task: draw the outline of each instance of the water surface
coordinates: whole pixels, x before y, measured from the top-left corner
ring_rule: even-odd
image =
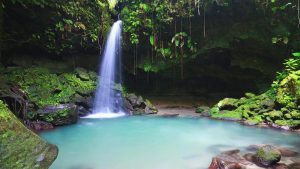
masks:
[[[240,125],[236,123],[194,118],[171,118],[149,117],[140,116],[142,117],[127,117],[112,119],[81,119],[78,124],[59,128],[52,131],[41,133],[42,137],[59,147],[59,154],[57,159],[51,167],[51,169],[203,169],[209,166],[212,157],[221,151],[228,150],[235,148],[243,148],[252,144],[264,144],[269,143],[299,150],[299,144],[300,136],[296,134],[269,129],[253,128]]]

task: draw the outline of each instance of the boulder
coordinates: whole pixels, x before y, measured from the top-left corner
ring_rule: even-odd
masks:
[[[159,111],[158,110],[147,98],[145,102],[144,102],[146,106],[145,109],[145,113],[148,114],[155,114]]]
[[[130,103],[133,107],[137,105],[136,102],[138,98],[138,96],[137,96],[133,93],[129,94],[128,95],[127,93],[126,98]]]
[[[274,109],[275,105],[275,101],[270,99],[265,99],[267,100],[263,100],[261,103],[262,108],[265,109],[270,109],[268,110]]]
[[[76,68],[75,71],[76,76],[82,80],[84,81],[88,81],[90,78],[90,76],[87,70],[83,68]]]
[[[200,113],[202,115],[200,116],[209,117],[210,115],[210,108],[206,106],[199,106],[201,107],[197,107],[196,112],[196,113]]]
[[[233,110],[237,108],[239,106],[237,105],[238,99],[228,98],[224,98],[226,99],[221,100],[217,105],[220,111],[221,110]]]
[[[48,143],[42,139],[37,135],[25,127],[7,107],[3,103],[0,99],[0,145],[0,169],[45,169],[50,167],[50,166],[56,158],[58,153],[58,149],[57,146]]]
[[[245,166],[252,164],[246,160],[241,156],[240,156],[239,152],[241,151],[237,150],[229,150],[231,151],[227,151],[223,152],[219,155],[213,158],[211,164],[210,163],[209,169],[240,169],[245,168]]]
[[[268,114],[273,121],[274,119],[274,121],[282,118],[283,114],[281,111],[274,110],[268,113]]]
[[[279,162],[281,158],[281,154],[279,150],[275,147],[270,145],[264,145],[257,150],[256,155],[256,162],[260,165],[267,167],[274,165]]]
[[[255,152],[264,145],[250,145],[246,147],[246,150],[253,152]]]
[[[254,163],[255,161],[255,154],[251,153],[248,153],[243,156],[247,161],[252,162]]]
[[[217,112],[211,115],[213,116],[210,117],[223,120],[232,121],[238,121],[242,120],[242,115],[241,113],[237,111],[222,110],[218,112]]]
[[[133,115],[141,115],[156,114],[158,111],[156,107],[148,100],[147,99],[145,100],[140,96],[136,96],[135,94],[131,93],[126,95],[124,101],[124,106],[129,113]]]
[[[48,106],[47,106],[42,109],[38,110],[38,119],[45,121],[54,125],[54,126],[58,126],[76,123],[78,119],[78,107],[74,104],[60,104],[62,105]]]
[[[223,159],[217,158],[213,158],[211,163],[208,169],[242,169],[243,167],[238,163],[226,161],[221,160]]]

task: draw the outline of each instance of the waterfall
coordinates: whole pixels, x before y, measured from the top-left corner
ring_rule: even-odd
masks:
[[[122,26],[122,22],[123,21],[119,20],[114,23],[109,34],[105,47],[101,63],[99,64],[101,65],[99,73],[97,91],[96,89],[93,111],[90,115],[85,118],[109,118],[118,117],[126,115],[122,109],[123,105],[122,93],[117,88],[117,84],[121,82],[121,69],[120,71],[121,63],[121,40]]]

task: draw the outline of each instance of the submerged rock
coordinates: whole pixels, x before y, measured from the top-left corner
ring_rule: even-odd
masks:
[[[54,145],[48,143],[32,132],[25,127],[8,109],[0,99],[0,144],[0,168],[7,169],[47,169],[52,163],[56,158],[58,153],[58,148]]]
[[[275,147],[270,145],[264,145],[257,150],[256,155],[256,160],[258,164],[266,167],[274,165],[279,162],[281,158],[281,154],[279,150]]]

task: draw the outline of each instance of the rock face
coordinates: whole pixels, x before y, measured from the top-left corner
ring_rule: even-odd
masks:
[[[4,102],[0,101],[0,140],[1,144],[0,153],[0,168],[7,169],[47,169],[52,163],[56,158],[58,153],[58,148],[54,145],[50,144],[43,140],[38,136],[26,128],[8,109],[3,103]]]
[[[135,115],[140,115],[155,114],[158,112],[157,108],[148,100],[147,99],[145,100],[140,96],[136,96],[135,94],[131,93],[132,94],[128,94],[125,96],[124,105],[126,109],[127,109],[130,114]]]
[[[258,163],[259,164],[263,166],[268,167],[275,164],[280,161],[281,157],[281,155],[280,151],[273,146],[269,145],[266,145],[259,148],[256,153],[256,159]]]
[[[38,119],[40,119],[46,122],[50,123],[55,126],[59,126],[63,125],[72,124],[76,123],[78,120],[78,107],[74,104],[60,104],[62,105],[51,106],[47,106],[42,109],[38,110]]]

